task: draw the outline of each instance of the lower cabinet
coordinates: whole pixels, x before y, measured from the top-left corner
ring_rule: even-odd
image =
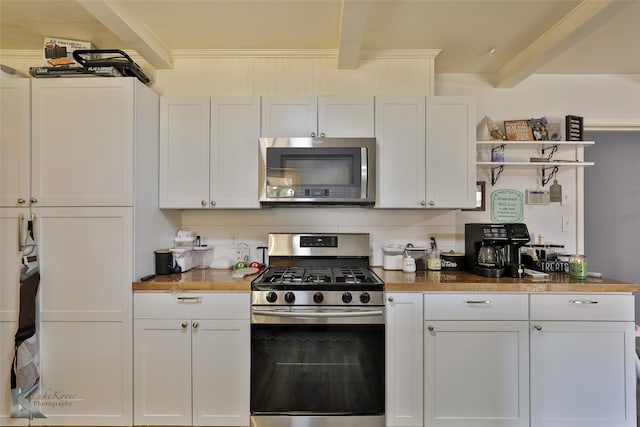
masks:
[[[634,299],[632,295],[586,295],[567,294],[563,295],[531,295],[531,427],[627,427],[636,426],[636,391],[634,317]]]
[[[141,425],[249,426],[250,327],[249,322],[249,293],[180,293],[150,292],[134,294],[134,424]]]
[[[528,295],[499,295],[457,294],[453,295],[425,295],[424,396],[425,427],[524,427],[529,426]]]
[[[398,292],[396,293],[387,293],[386,314],[386,425],[390,427],[404,427],[423,426],[423,374],[423,294],[419,292]]]

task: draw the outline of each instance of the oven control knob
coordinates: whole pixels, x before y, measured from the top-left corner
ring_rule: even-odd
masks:
[[[345,303],[350,303],[352,300],[352,296],[350,292],[344,292],[342,296],[342,301]]]
[[[295,300],[295,294],[292,292],[286,292],[284,296],[285,302],[290,304],[294,302]]]
[[[267,302],[272,303],[276,302],[277,298],[277,296],[276,292],[271,291],[267,294],[266,298]]]
[[[315,292],[313,296],[313,301],[318,304],[320,304],[323,300],[324,298],[322,293],[320,292]]]
[[[361,292],[360,299],[361,303],[365,304],[369,302],[371,298],[369,293],[365,292],[363,292],[362,294]]]

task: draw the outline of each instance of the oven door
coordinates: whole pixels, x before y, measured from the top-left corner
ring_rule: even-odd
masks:
[[[252,307],[251,344],[251,402],[252,426],[271,426],[276,419],[283,423],[278,425],[289,425],[286,419],[292,417],[307,417],[315,419],[314,425],[365,425],[369,426],[384,425],[385,401],[385,340],[384,307],[362,309],[353,307],[345,308],[290,307],[270,308]]]

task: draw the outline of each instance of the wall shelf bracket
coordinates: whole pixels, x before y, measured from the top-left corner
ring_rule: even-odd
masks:
[[[558,166],[552,166],[554,167],[542,168],[541,176],[542,180],[542,186],[544,187],[557,173],[559,169]],[[551,169],[551,173],[547,176],[545,176],[545,172],[550,169]]]
[[[496,167],[492,167],[491,170],[491,182],[492,186],[496,184],[502,173],[504,169],[504,166],[500,165],[502,166]]]
[[[541,150],[542,155],[544,158],[545,154],[545,151],[550,149],[552,151],[548,154],[547,159],[550,161],[555,153],[558,151],[558,145],[551,145],[553,146],[543,147]]]

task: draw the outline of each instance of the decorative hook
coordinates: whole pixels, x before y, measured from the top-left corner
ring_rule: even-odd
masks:
[[[557,165],[552,167],[546,168],[542,168],[542,186],[544,187],[557,173],[559,169]],[[545,171],[548,169],[552,169],[552,172],[547,176],[549,177],[545,177]]]

